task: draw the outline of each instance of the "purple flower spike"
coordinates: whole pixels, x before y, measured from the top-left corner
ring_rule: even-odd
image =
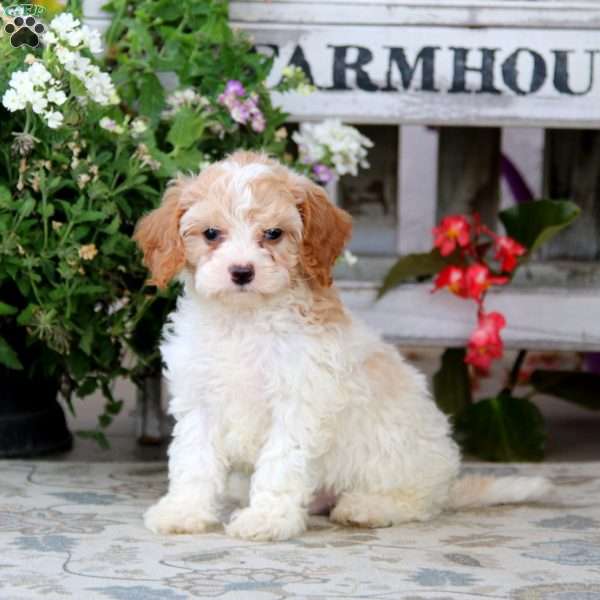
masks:
[[[321,164],[315,164],[313,167],[313,172],[317,180],[322,183],[328,183],[333,178],[333,174],[331,170],[325,165]]]
[[[244,87],[240,81],[236,80],[229,80],[225,88],[224,95],[234,95],[240,97],[244,96],[246,92]]]

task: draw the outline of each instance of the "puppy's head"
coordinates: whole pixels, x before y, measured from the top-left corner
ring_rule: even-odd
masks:
[[[180,272],[185,270],[192,275],[195,289],[204,296],[234,298],[247,300],[275,294],[304,280],[313,288],[331,286],[331,269],[351,234],[351,217],[330,202],[322,188],[263,155],[246,152],[238,152],[225,160],[210,166],[197,176],[177,179],[170,184],[160,207],[145,216],[139,223],[134,236],[144,254],[144,261],[151,273],[151,283],[163,287]]]

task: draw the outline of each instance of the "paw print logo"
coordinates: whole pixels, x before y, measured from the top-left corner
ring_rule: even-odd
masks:
[[[17,48],[26,45],[32,48],[38,47],[39,41],[39,36],[44,33],[45,27],[42,23],[38,22],[32,15],[25,18],[19,16],[14,19],[14,23],[9,23],[5,25],[4,30],[10,37],[10,42],[13,47]]]

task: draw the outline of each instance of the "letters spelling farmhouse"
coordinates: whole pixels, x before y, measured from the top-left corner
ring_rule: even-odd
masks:
[[[535,94],[545,86],[551,86],[556,93],[572,96],[585,96],[592,92],[597,78],[596,65],[600,49],[575,49],[564,48],[537,50],[529,47],[503,48],[443,46],[430,45],[414,48],[383,46],[376,49],[359,45],[338,45],[326,44],[317,57],[308,53],[301,44],[286,49],[285,63],[302,68],[310,81],[323,91],[361,90],[367,92],[394,92],[406,90],[455,94],[514,94],[523,96]],[[284,59],[281,45],[268,43],[256,43],[257,49],[273,54],[276,59]]]

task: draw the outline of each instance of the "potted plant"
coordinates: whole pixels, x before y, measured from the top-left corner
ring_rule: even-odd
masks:
[[[152,206],[158,190],[146,184],[153,165],[139,149],[137,137],[143,133],[146,123],[129,119],[118,106],[119,98],[109,75],[100,69],[92,54],[100,50],[100,35],[83,25],[67,12],[52,19],[41,48],[12,47],[7,36],[0,38],[0,84],[2,129],[0,133],[0,351],[0,456],[25,456],[67,448],[72,441],[56,398],[60,389],[70,407],[72,394],[85,395],[100,387],[108,401],[101,422],[106,424],[121,406],[111,395],[109,382],[125,371],[122,361],[124,347],[142,306],[144,273],[135,256],[131,235],[138,217]],[[119,135],[116,122],[128,127],[126,135]]]

